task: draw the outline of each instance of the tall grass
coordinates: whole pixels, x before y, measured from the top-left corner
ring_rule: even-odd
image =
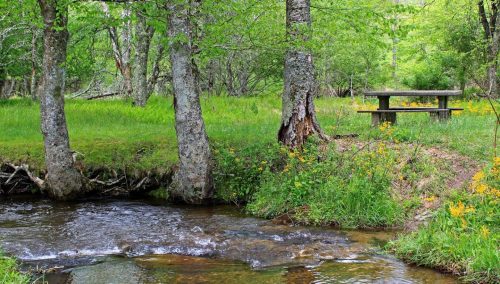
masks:
[[[0,251],[0,283],[11,284],[25,284],[29,283],[30,278],[26,275],[19,273],[17,264],[15,260],[6,256]]]
[[[177,155],[174,122],[174,110],[171,98],[152,97],[146,108],[134,108],[129,101],[117,100],[95,101],[67,100],[66,105],[67,120],[72,148],[85,156],[84,162],[90,166],[129,167],[141,169],[168,168],[177,162]],[[227,97],[203,97],[201,101],[208,134],[211,142],[223,142],[234,147],[253,144],[266,145],[276,140],[276,134],[280,124],[281,106],[280,97],[273,95],[259,97],[237,98]],[[428,114],[403,114],[398,116],[399,127],[396,135],[403,141],[419,141],[427,145],[435,145],[452,149],[471,157],[481,160],[487,160],[491,155],[493,116],[480,112],[488,109],[486,102],[477,102],[472,105],[476,112],[466,111],[464,115],[456,116],[448,123],[435,123],[429,120]],[[26,161],[40,169],[43,164],[43,142],[40,130],[39,105],[27,99],[0,100],[0,157],[6,160],[17,161]],[[322,126],[327,133],[343,134],[348,133],[357,133],[364,139],[370,139],[377,135],[376,129],[371,128],[369,116],[355,113],[357,109],[373,107],[376,101],[368,101],[332,98],[323,98],[316,101],[318,116]],[[457,102],[455,106],[469,106],[464,102]]]
[[[464,280],[482,283],[500,283],[500,253],[498,249],[500,238],[500,209],[499,205],[500,195],[500,158],[496,158],[491,166],[475,175],[467,191],[460,192],[454,195],[449,202],[444,204],[435,215],[429,224],[410,234],[402,236],[390,244],[394,252],[400,257],[416,264],[435,267],[461,275],[465,275]]]

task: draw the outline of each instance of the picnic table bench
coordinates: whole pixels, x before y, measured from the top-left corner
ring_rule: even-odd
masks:
[[[365,97],[377,97],[379,101],[379,106],[377,110],[359,110],[358,113],[372,113],[372,125],[375,126],[385,122],[396,123],[396,113],[400,112],[405,113],[429,112],[431,117],[432,118],[441,121],[447,121],[451,116],[453,111],[460,111],[464,109],[460,108],[452,108],[448,107],[449,97],[461,95],[461,91],[449,90],[430,90],[426,91],[380,91],[366,92]],[[437,97],[438,101],[438,106],[434,108],[424,107],[390,107],[390,97]]]

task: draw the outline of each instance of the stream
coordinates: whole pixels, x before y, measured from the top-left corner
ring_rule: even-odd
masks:
[[[282,225],[275,224],[271,221],[245,216],[237,208],[226,206],[203,207],[173,206],[146,200],[104,200],[73,203],[56,203],[46,200],[0,199],[0,247],[8,254],[14,256],[23,262],[22,269],[30,271],[49,271],[40,279],[51,283],[221,283],[458,283],[456,278],[428,269],[406,265],[393,257],[381,253],[377,246],[394,236],[393,232],[342,231],[328,228]]]

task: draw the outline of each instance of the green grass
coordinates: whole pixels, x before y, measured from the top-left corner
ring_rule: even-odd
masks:
[[[144,109],[132,107],[130,102],[121,100],[99,101],[67,100],[65,107],[72,148],[85,156],[84,161],[88,167],[102,167],[144,169],[167,169],[177,162],[177,153],[174,124],[174,112],[171,98],[153,97]],[[235,147],[254,144],[266,145],[275,141],[280,122],[281,104],[278,96],[243,98],[219,97],[202,97],[203,112],[209,136],[212,142],[222,142]],[[403,114],[398,117],[399,126],[396,134],[401,141],[419,141],[427,145],[436,145],[452,149],[462,154],[481,160],[487,160],[491,155],[493,116],[467,112],[466,114],[453,118],[450,123],[440,124],[431,122],[426,114]],[[14,162],[25,161],[38,168],[43,167],[43,140],[40,132],[39,105],[27,99],[13,99],[0,102],[0,157]],[[369,115],[355,113],[356,108],[363,108],[362,102],[358,98],[354,106],[350,99],[325,98],[316,101],[319,119],[327,133],[359,133],[362,139],[370,139],[377,135],[375,130],[371,128]],[[480,109],[488,109],[485,101],[473,104]]]
[[[30,278],[27,276],[19,272],[17,264],[15,260],[6,256],[0,251],[0,283],[11,284],[20,284],[29,283]]]
[[[384,149],[380,156],[372,155],[378,147],[361,153],[356,150],[338,153],[334,144],[328,145],[328,149],[319,149],[315,143],[309,143],[304,150],[290,153],[285,148],[281,151],[285,156],[282,160],[281,166],[264,160],[260,165],[266,165],[265,169],[261,167],[263,175],[255,193],[247,206],[248,211],[255,215],[266,217],[276,217],[284,214],[295,221],[306,223],[335,225],[345,228],[366,228],[395,226],[403,221],[403,208],[392,195],[390,189],[391,182],[394,178],[391,173],[397,159],[394,151],[389,152]],[[382,160],[387,165],[383,168],[379,166]]]
[[[500,208],[499,204],[500,194],[500,158],[497,158],[496,162],[483,171],[475,175],[469,189],[455,194],[449,203],[445,203],[437,212],[429,224],[410,234],[400,236],[400,238],[390,243],[390,248],[400,257],[410,262],[431,267],[435,267],[461,275],[465,275],[464,280],[483,283],[500,283],[500,253],[498,249],[500,238]]]

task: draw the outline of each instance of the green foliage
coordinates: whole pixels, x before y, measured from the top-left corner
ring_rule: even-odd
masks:
[[[261,181],[263,171],[273,165],[278,165],[281,159],[278,150],[278,146],[273,144],[265,145],[256,144],[243,146],[236,149],[230,145],[218,144],[214,146],[215,168],[213,173],[217,200],[218,199],[238,204],[247,202],[259,188]]]
[[[403,80],[403,83],[408,86],[412,89],[419,90],[440,90],[453,89],[455,82],[450,74],[446,71],[449,70],[449,64],[454,59],[451,57],[445,57],[436,59],[432,58],[415,66],[411,75]]]
[[[498,157],[492,165],[477,173],[473,178],[469,190],[453,196],[450,202],[445,204],[437,211],[429,224],[410,234],[401,236],[395,241],[391,242],[389,246],[399,257],[416,264],[440,268],[461,275],[466,274],[464,280],[472,282],[485,283],[497,283],[500,279],[500,254],[498,250],[498,243],[500,239],[500,210],[498,204],[500,196],[500,160]]]
[[[30,279],[27,275],[21,274],[18,270],[18,265],[14,259],[6,256],[0,251],[0,283],[19,284],[25,284],[30,283]]]
[[[160,188],[154,190],[148,193],[151,196],[157,199],[166,200],[170,199],[169,198],[169,193],[167,189],[165,188],[160,187]]]
[[[310,143],[300,152],[290,152],[283,168],[274,170],[269,167],[265,170],[259,189],[247,208],[251,213],[265,217],[275,217],[285,213],[295,214],[298,220],[308,223],[323,224],[334,224],[344,227],[381,227],[395,225],[402,221],[402,210],[397,203],[391,196],[390,187],[391,178],[387,168],[381,167],[388,158],[382,155],[377,156],[372,152],[356,153],[355,150],[340,154],[331,147],[324,151],[319,150],[315,143]]]

